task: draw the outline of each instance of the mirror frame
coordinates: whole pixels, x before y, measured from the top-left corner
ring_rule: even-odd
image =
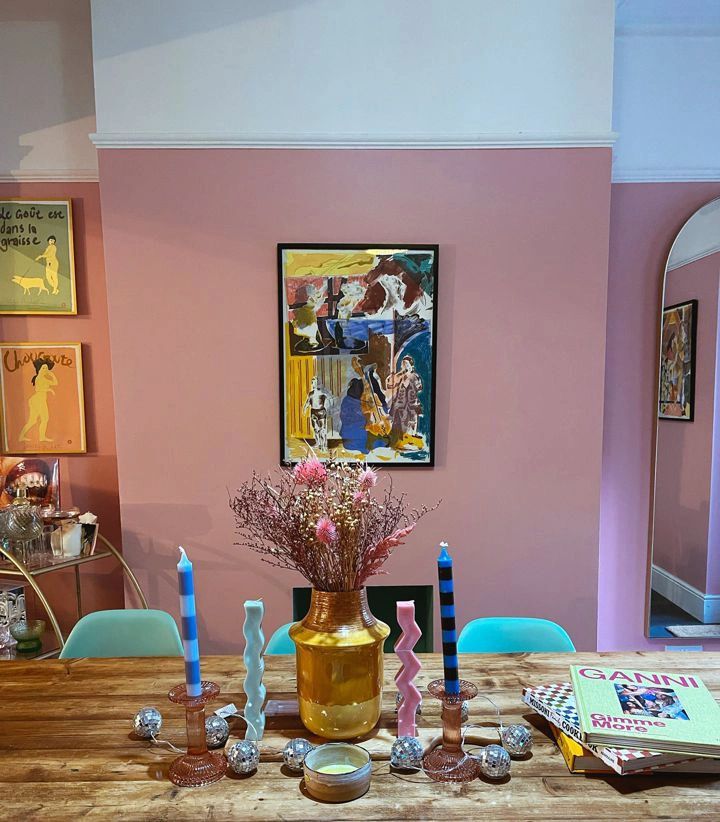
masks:
[[[665,297],[665,289],[668,266],[674,249],[681,234],[696,215],[703,209],[713,203],[720,203],[720,196],[711,199],[696,208],[693,212],[683,223],[674,238],[669,249],[661,275],[659,294],[659,321],[656,328],[655,361],[657,366],[654,395],[654,421],[652,429],[650,476],[651,481],[649,507],[648,542],[646,570],[646,594],[645,598],[644,631],[647,641],[666,642],[673,637],[650,637],[652,565],[655,529],[656,486],[657,478],[657,454],[659,422],[658,412],[661,370],[661,349],[663,312]]]

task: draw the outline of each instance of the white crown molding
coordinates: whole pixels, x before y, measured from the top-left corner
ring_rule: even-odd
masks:
[[[713,245],[697,253],[686,258],[681,258],[671,264],[668,264],[667,269],[669,271],[674,270],[716,253],[720,252],[720,243]]]
[[[0,182],[6,183],[11,182],[19,183],[28,182],[98,182],[98,169],[20,169],[22,170],[0,171]]]
[[[691,615],[705,624],[714,624],[720,621],[720,595],[705,594],[693,586],[662,568],[653,564],[651,574],[651,588]]]
[[[615,30],[616,37],[705,37],[711,38],[720,37],[720,26],[714,25],[672,23],[644,24],[637,23],[617,26]]]
[[[138,134],[101,132],[89,135],[96,148],[117,149],[168,148],[173,149],[204,148],[289,149],[451,149],[611,147],[618,136],[612,132],[593,134],[543,134],[521,133],[472,135],[364,135],[360,134],[316,135],[284,134],[255,135],[249,134],[226,134],[154,133]]]
[[[613,169],[612,178],[612,183],[689,182],[720,182],[720,167],[709,167],[707,168],[681,168],[677,169],[667,168],[641,168]]]

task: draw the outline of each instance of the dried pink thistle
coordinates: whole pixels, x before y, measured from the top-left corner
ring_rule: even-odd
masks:
[[[318,541],[326,545],[332,544],[337,539],[337,530],[336,526],[332,520],[325,516],[323,516],[317,521],[315,528],[315,533]]]
[[[378,479],[377,473],[372,468],[367,468],[360,472],[358,486],[363,491],[367,491],[376,486]]]
[[[297,464],[293,471],[293,477],[298,484],[310,486],[321,486],[325,484],[328,476],[327,470],[321,461],[315,457],[310,457]]]
[[[355,491],[352,498],[354,506],[357,508],[361,507],[363,503],[367,501],[367,497],[365,492],[361,491]]]

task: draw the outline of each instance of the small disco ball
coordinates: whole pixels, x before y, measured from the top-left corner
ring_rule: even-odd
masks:
[[[133,721],[134,731],[136,735],[142,738],[150,739],[160,731],[162,724],[162,717],[160,712],[154,707],[143,707],[135,716]]]
[[[396,701],[395,712],[397,713],[398,710],[403,701],[403,697],[401,693],[397,692],[396,695]],[[422,715],[422,700],[416,708],[416,715]]]
[[[477,758],[478,758],[482,774],[489,779],[495,780],[499,780],[503,778],[509,773],[511,765],[511,760],[508,751],[504,748],[495,744],[491,744],[484,748]]]
[[[501,734],[501,738],[502,744],[511,756],[521,757],[528,753],[532,747],[533,742],[531,731],[526,725],[518,724],[512,724],[502,729]]]
[[[392,745],[390,757],[390,763],[392,767],[403,770],[416,770],[422,768],[423,751],[423,747],[418,738],[404,736],[406,737],[398,737]]]
[[[288,741],[282,753],[284,763],[288,769],[294,772],[302,772],[305,757],[315,746],[307,740],[303,738],[296,738]]]
[[[229,736],[229,726],[227,722],[223,717],[216,715],[211,715],[205,719],[205,723],[206,743],[209,748],[217,748],[224,745]]]
[[[257,744],[253,741],[249,740],[242,740],[232,744],[226,751],[227,760],[232,771],[238,774],[249,774],[257,769],[259,762],[259,752]]]
[[[463,701],[461,707],[461,723],[467,723],[469,716],[469,706],[468,701]]]

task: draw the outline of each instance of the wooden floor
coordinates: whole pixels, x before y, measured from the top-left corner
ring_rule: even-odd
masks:
[[[283,771],[279,755],[288,737],[309,735],[294,722],[271,720],[261,747],[262,761],[257,773],[249,777],[228,777],[206,789],[177,789],[167,779],[168,766],[176,754],[132,737],[132,717],[144,705],[158,706],[165,720],[162,736],[182,746],[184,729],[182,710],[166,700],[168,689],[183,679],[181,659],[87,660],[0,663],[0,818],[21,821],[40,819],[185,820],[196,819],[371,820],[597,820],[720,818],[720,777],[669,775],[619,777],[570,775],[550,738],[544,721],[530,713],[520,700],[522,686],[567,680],[571,661],[652,670],[696,672],[720,698],[720,656],[709,653],[656,654],[462,655],[461,676],[474,682],[501,707],[506,722],[527,720],[533,725],[534,747],[529,759],[513,762],[511,777],[501,785],[479,779],[462,786],[435,783],[423,775],[390,774],[388,758],[395,731],[393,676],[399,666],[396,657],[386,657],[386,690],[380,726],[364,743],[374,759],[374,774],[369,794],[345,806],[321,804],[305,795],[302,778]],[[231,701],[239,708],[243,705],[241,657],[210,657],[203,659],[203,676],[220,684],[222,692],[216,707]],[[265,681],[270,698],[294,698],[294,657],[268,657]],[[420,723],[422,740],[427,741],[439,731],[439,705],[426,696]],[[470,720],[485,726],[487,743],[498,741],[492,726],[493,709],[485,700],[471,702]],[[424,655],[420,686],[442,675],[440,656]],[[238,720],[230,739],[242,738],[243,731]]]

